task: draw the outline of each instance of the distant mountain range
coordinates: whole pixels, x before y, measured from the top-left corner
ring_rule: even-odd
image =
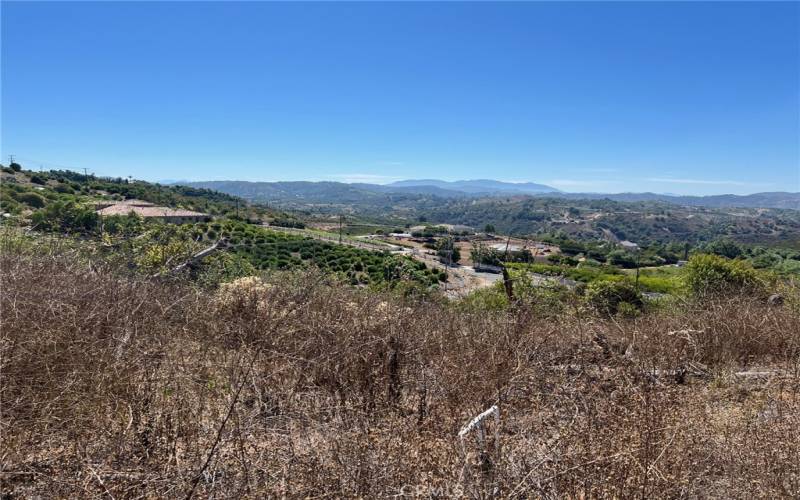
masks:
[[[800,210],[800,193],[782,192],[770,192],[742,195],[684,196],[650,193],[623,193],[613,194],[591,193],[566,193],[546,185],[533,183],[512,183],[490,180],[443,181],[433,179],[400,181],[385,185],[360,183],[320,182],[297,181],[293,182],[258,182],[236,181],[180,182],[180,184],[211,189],[237,196],[256,202],[264,202],[296,206],[306,204],[358,204],[362,203],[379,204],[383,202],[390,203],[400,198],[407,200],[414,197],[429,199],[438,197],[445,198],[529,196],[568,199],[608,199],[613,201],[628,202],[654,201],[686,206],[761,208],[772,208]]]
[[[531,194],[552,193],[561,192],[557,189],[546,185],[528,182],[522,183],[512,183],[486,179],[451,181],[445,181],[433,179],[425,179],[421,180],[407,180],[399,181],[386,185],[389,187],[413,187],[417,188],[426,187],[434,187],[446,190],[455,191],[471,194],[487,194],[500,193]]]
[[[771,208],[800,210],[800,192],[766,192],[743,195],[726,194],[722,195],[694,196],[650,193],[621,193],[613,194],[591,193],[561,193],[556,194],[558,198],[567,199],[608,199],[613,201],[628,202],[656,201],[685,206],[698,206],[714,208]]]

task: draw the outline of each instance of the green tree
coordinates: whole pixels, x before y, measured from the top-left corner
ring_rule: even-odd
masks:
[[[470,255],[473,263],[478,263],[488,265],[500,266],[502,264],[502,260],[498,251],[490,247],[484,247],[473,244]]]
[[[441,238],[437,245],[437,255],[443,263],[457,263],[461,257],[459,249],[455,244],[453,238]]]
[[[735,259],[743,254],[743,250],[741,246],[729,239],[720,239],[705,245],[704,250],[709,253],[729,258],[730,259]]]
[[[632,268],[636,266],[635,256],[629,252],[622,250],[615,250],[610,252],[607,256],[607,260],[610,264],[621,267],[628,268]]]

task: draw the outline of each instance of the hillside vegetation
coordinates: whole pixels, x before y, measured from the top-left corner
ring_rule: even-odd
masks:
[[[798,248],[800,244],[800,193],[763,193],[746,197],[726,196],[704,197],[671,197],[648,193],[611,195],[556,193],[534,196],[511,192],[489,194],[442,190],[448,184],[385,186],[328,182],[256,182],[222,181],[192,184],[235,194],[256,202],[265,202],[274,207],[303,211],[313,217],[347,214],[353,217],[390,226],[416,224],[422,222],[458,224],[481,228],[490,223],[503,234],[540,236],[555,233],[583,241],[604,240],[630,240],[642,244],[689,243],[693,245],[722,238],[730,238],[742,243],[780,245]]]
[[[724,208],[771,208],[800,210],[800,192],[766,192],[744,195],[685,196],[650,193],[622,193],[612,194],[590,193],[565,193],[546,185],[531,183],[510,183],[491,180],[479,180],[447,182],[438,179],[399,181],[384,185],[361,183],[323,182],[273,182],[217,181],[191,182],[189,185],[217,190],[259,202],[293,203],[298,204],[314,202],[319,204],[334,205],[345,203],[367,204],[375,200],[377,193],[388,193],[414,195],[435,195],[446,198],[519,196],[524,194],[547,198],[556,198],[574,200],[605,200],[621,202],[659,202],[673,205]]]
[[[293,225],[296,217],[212,192],[109,179],[71,178],[72,174],[5,171],[0,202],[9,215],[0,229],[0,424],[2,435],[0,496],[82,498],[337,497],[604,498],[655,497],[735,498],[800,496],[800,309],[795,250],[743,246],[726,238],[693,247],[684,266],[673,266],[685,244],[653,244],[634,256],[608,241],[578,241],[557,233],[548,237],[561,248],[544,262],[534,262],[530,250],[488,254],[493,263],[505,263],[508,278],[462,297],[446,296],[439,288],[447,273],[406,256],[333,244],[263,226],[265,219]],[[128,196],[219,213],[213,222],[165,224],[130,215],[98,218],[92,203]],[[430,225],[414,230],[438,239],[432,249],[457,261],[455,237]],[[635,271],[642,262],[660,265]]]
[[[79,239],[84,247],[146,275],[169,273],[172,269],[214,243],[221,243],[218,252],[194,263],[188,270],[194,279],[211,285],[264,270],[317,268],[350,284],[395,289],[404,293],[428,293],[446,279],[444,274],[408,257],[321,242],[311,238],[272,231],[259,225],[264,220],[282,226],[303,226],[295,216],[248,203],[236,197],[200,188],[176,186],[169,187],[138,181],[102,178],[61,171],[36,173],[6,168],[0,190],[0,210],[7,210],[6,225],[24,227],[46,234],[57,234]],[[149,221],[134,215],[99,217],[93,208],[96,202],[120,200],[134,198],[168,206],[203,210],[218,217],[214,222],[175,225]]]
[[[255,218],[274,216],[279,213],[262,207],[249,205],[240,198],[220,192],[200,188],[181,186],[165,186],[139,181],[131,181],[120,178],[104,178],[67,171],[34,172],[3,167],[0,176],[0,211],[15,216],[27,215],[32,211],[56,204],[65,205],[70,204],[91,208],[94,202],[128,199],[137,199],[174,208],[183,208],[220,216],[228,216],[244,218],[250,217]]]
[[[697,284],[727,284],[636,315],[611,311],[606,290],[591,290],[589,308],[567,295],[548,303],[543,296],[520,297],[516,303],[496,310],[474,300],[454,303],[355,289],[316,271],[278,272],[210,289],[184,279],[140,277],[67,241],[5,234],[0,242],[2,334],[0,410],[3,432],[1,491],[14,497],[314,497],[458,496],[483,497],[795,497],[800,495],[800,327],[796,288],[783,288],[784,305],[770,305],[737,274],[723,274],[727,260],[698,261]],[[459,438],[459,429],[494,404],[500,417],[486,420],[483,440],[478,429]]]

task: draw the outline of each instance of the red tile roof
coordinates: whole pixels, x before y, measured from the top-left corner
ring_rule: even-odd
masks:
[[[124,204],[115,204],[97,211],[100,216],[121,215],[126,215],[133,212],[142,217],[208,217],[208,215],[203,213],[188,210],[178,209],[172,209],[167,207],[151,206],[143,206]]]

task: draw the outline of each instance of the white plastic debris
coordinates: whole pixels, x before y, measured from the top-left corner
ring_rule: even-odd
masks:
[[[495,419],[499,426],[500,417],[499,408],[495,405],[491,407],[472,419],[467,425],[460,430],[458,436],[463,439],[465,436],[476,428],[483,430],[483,421],[490,416],[494,416]]]

